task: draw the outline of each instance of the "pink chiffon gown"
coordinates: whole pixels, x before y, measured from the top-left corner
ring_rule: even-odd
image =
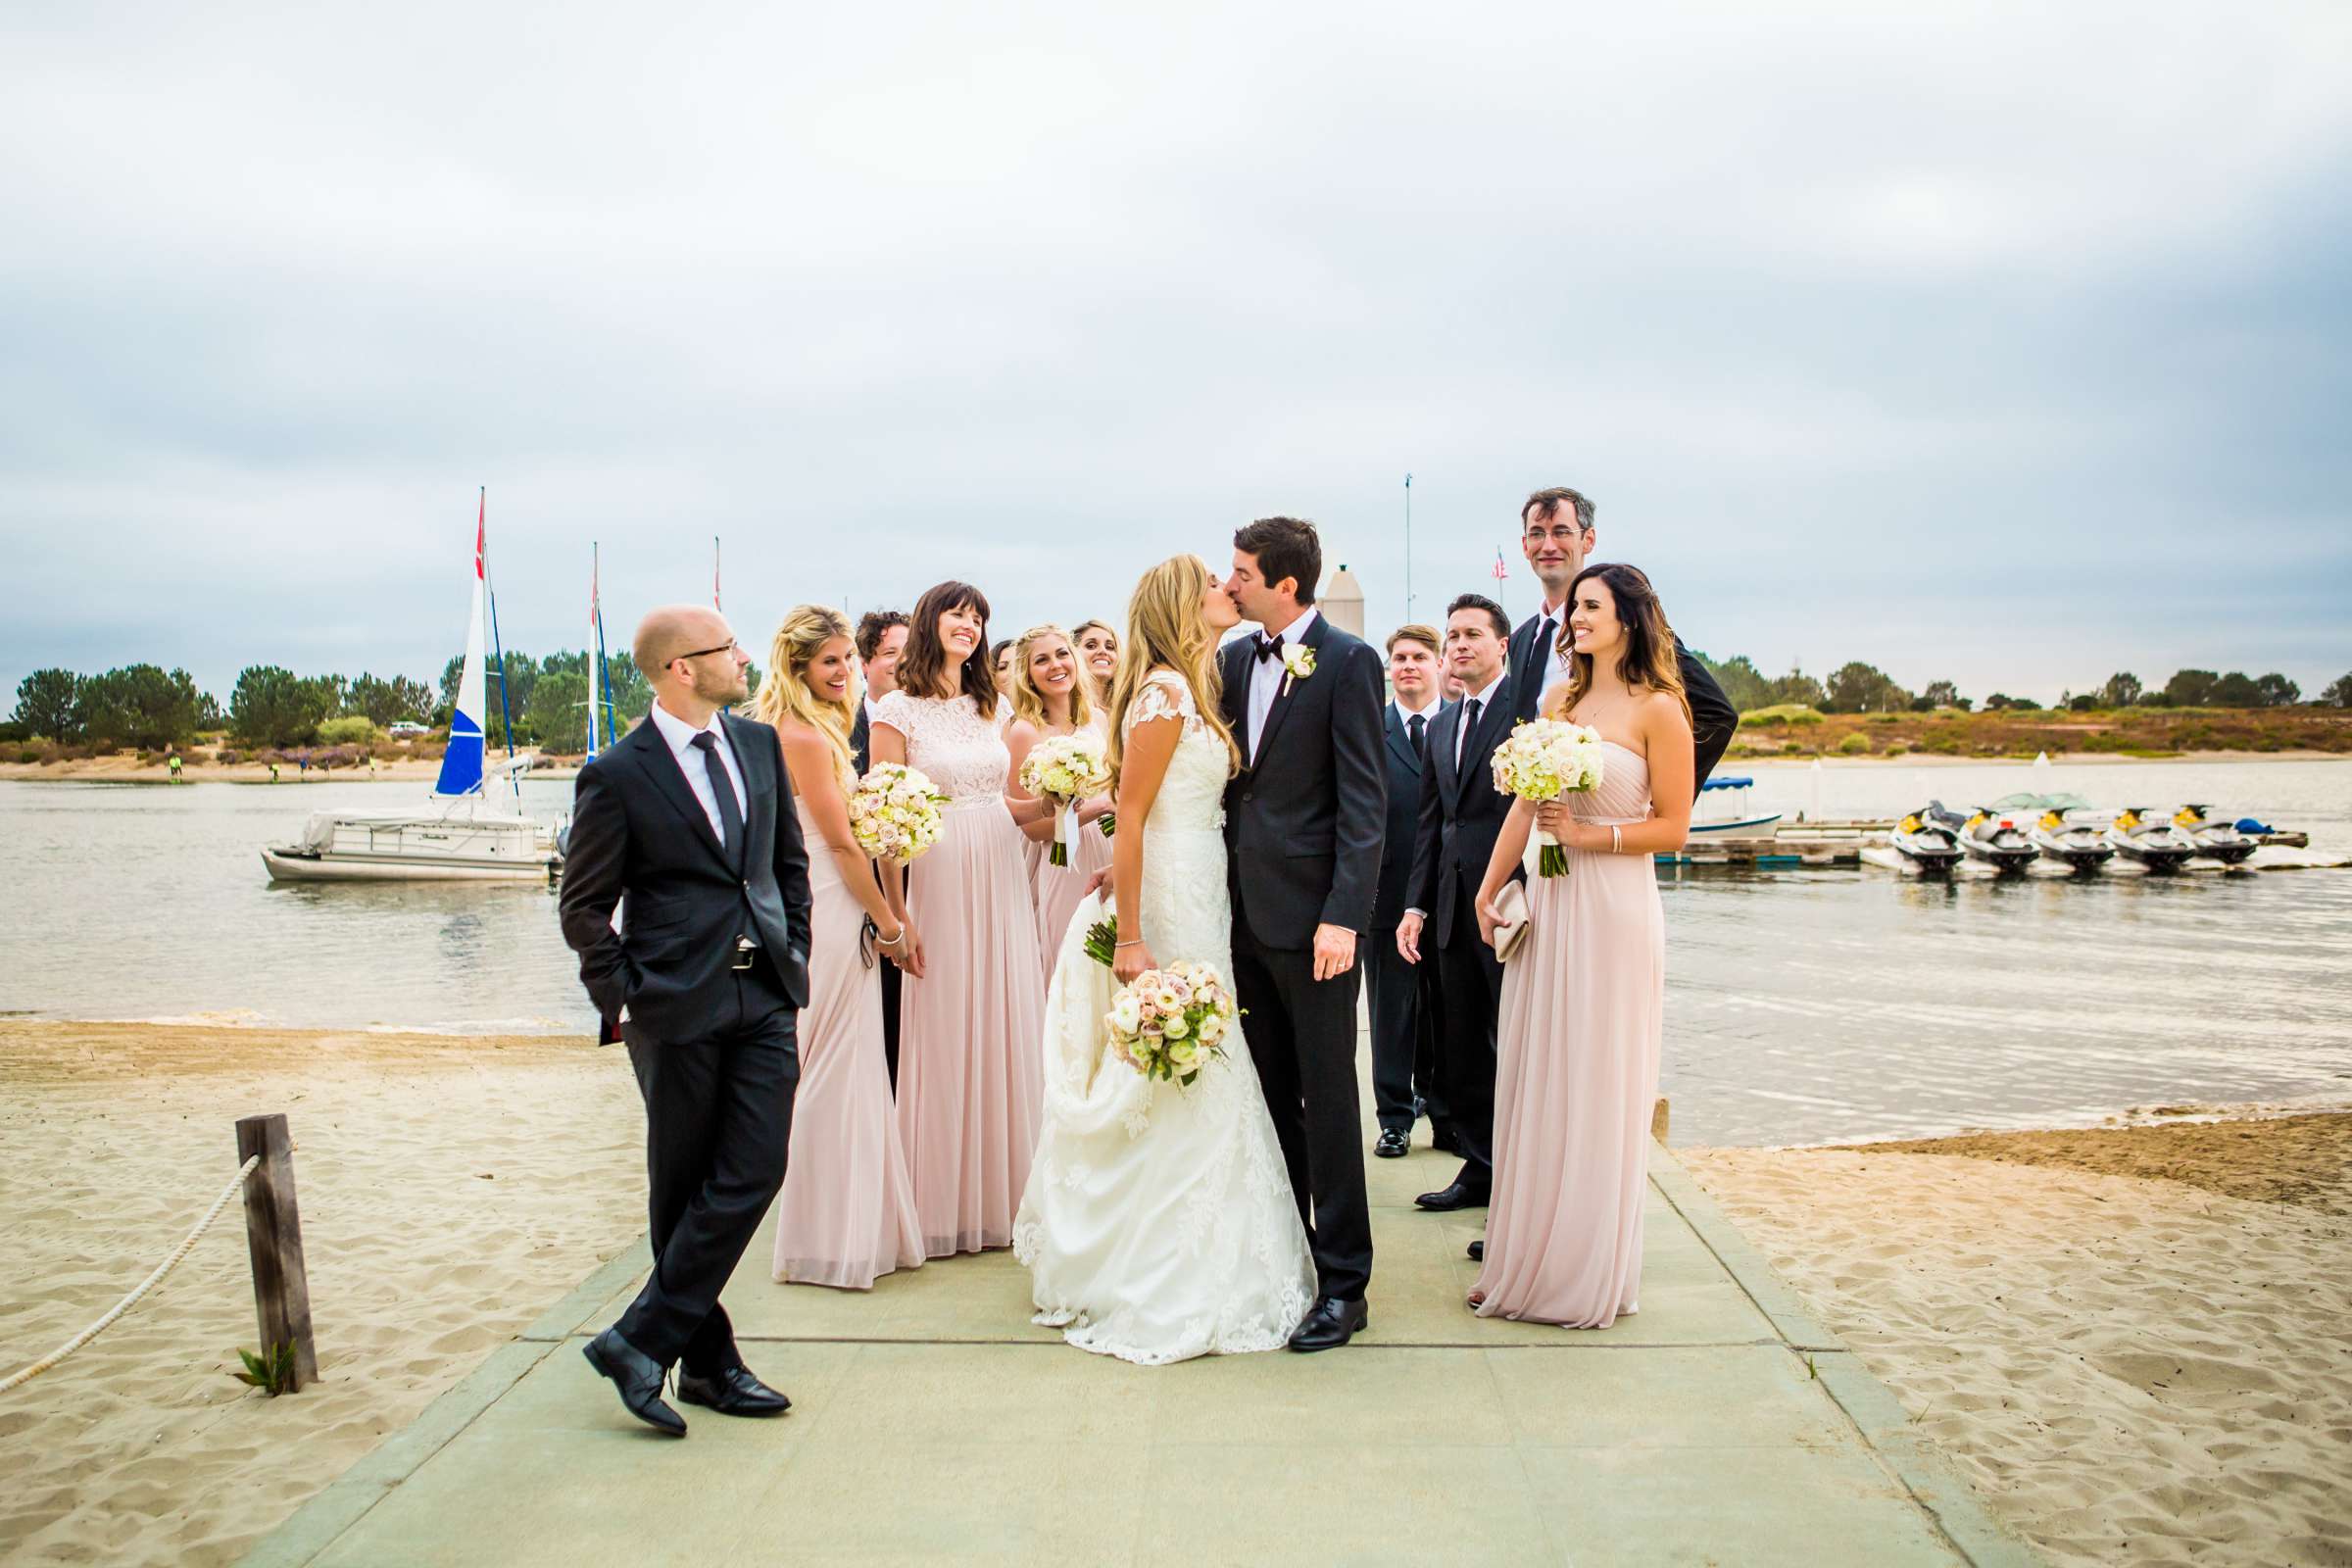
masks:
[[[1069,865],[1054,866],[1046,853],[1050,845],[1032,845],[1037,854],[1033,872],[1036,910],[1043,973],[1049,983],[1071,919],[1083,898],[1089,879],[1111,864],[1112,841],[1101,831],[1100,819],[1079,826],[1069,850]],[[1100,733],[1103,722],[1099,718],[1093,725]]]
[[[1638,1309],[1649,1127],[1660,1072],[1664,954],[1663,913],[1650,856],[1570,852],[1566,877],[1530,877],[1530,928],[1524,946],[1506,966],[1498,1018],[1494,1170],[1478,1314],[1599,1329]],[[1602,784],[1568,800],[1579,820],[1606,825],[1644,821],[1650,812],[1647,767],[1641,754],[1608,741]]]
[[[877,719],[906,736],[908,761],[949,797],[942,839],[908,867],[908,901],[927,972],[903,979],[898,1111],[925,1250],[932,1256],[1008,1247],[1038,1135],[1042,1100],[1044,981],[1024,839],[1004,802],[1010,759],[994,716],[979,713],[969,698],[920,699],[893,691],[877,707]]]
[[[881,978],[859,956],[864,911],[846,884],[807,806],[796,802],[809,861],[810,922],[808,1004],[799,1019],[800,1077],[795,1102],[787,1175],[778,1200],[773,1274],[778,1282],[863,1290],[896,1268],[919,1266],[927,1255],[893,1102],[884,1051]]]

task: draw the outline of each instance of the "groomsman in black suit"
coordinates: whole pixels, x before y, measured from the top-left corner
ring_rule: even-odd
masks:
[[[1516,722],[1505,651],[1511,628],[1503,610],[1490,598],[1466,593],[1449,605],[1446,641],[1447,666],[1464,684],[1465,696],[1440,713],[1428,733],[1428,764],[1421,796],[1409,903],[1396,934],[1397,952],[1409,962],[1435,961],[1446,1006],[1438,1065],[1447,1121],[1440,1127],[1465,1161],[1451,1184],[1415,1200],[1424,1210],[1443,1211],[1485,1205],[1491,1196],[1493,1117],[1501,965],[1483,940],[1474,903],[1511,802],[1492,782],[1491,756]]]
[[[637,631],[633,657],[656,692],[648,719],[579,770],[560,908],[564,937],[579,956],[581,981],[607,1026],[624,1038],[646,1108],[652,1275],[618,1322],[589,1342],[584,1354],[635,1416],[668,1436],[685,1436],[686,1422],[662,1397],[665,1374],[677,1365],[677,1397],[730,1415],[780,1415],[790,1402],[746,1368],[718,1297],[783,1183],[798,1075],[797,1011],[807,1004],[810,895],[806,853],[774,729],[727,710],[748,696],[746,656],[716,610],[675,606],[649,613]]]
[[[896,687],[896,669],[908,636],[909,618],[904,611],[871,611],[861,616],[854,638],[865,690],[851,732],[856,770],[861,776],[871,767],[870,733],[875,706]],[[901,1002],[901,974],[897,963],[877,963],[881,987],[886,1063],[894,1093],[898,1074]]]
[[[1567,659],[1560,649],[1568,589],[1596,545],[1593,503],[1576,490],[1557,486],[1531,494],[1522,510],[1522,550],[1544,592],[1540,609],[1511,635],[1509,659],[1514,677],[1514,711],[1520,720],[1535,717],[1544,689],[1567,675]],[[1678,634],[1675,647],[1693,721],[1695,787],[1702,786],[1730,744],[1740,716],[1704,665],[1684,646]]]
[[[1386,710],[1387,823],[1371,926],[1364,951],[1371,1022],[1374,1101],[1381,1131],[1372,1152],[1391,1159],[1408,1153],[1414,1121],[1426,1110],[1435,1124],[1446,1121],[1443,1096],[1436,1083],[1436,1037],[1442,1015],[1434,964],[1409,964],[1396,949],[1396,930],[1410,900],[1410,883],[1429,727],[1444,707],[1439,695],[1442,634],[1427,625],[1409,624],[1393,633],[1387,644],[1392,700]]]

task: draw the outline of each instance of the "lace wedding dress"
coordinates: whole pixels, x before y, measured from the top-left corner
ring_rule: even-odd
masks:
[[[1103,1022],[1117,985],[1110,971],[1084,953],[1085,932],[1110,908],[1108,890],[1084,904],[1065,934],[1046,1005],[1043,1128],[1014,1230],[1014,1253],[1032,1270],[1037,1324],[1061,1328],[1074,1347],[1143,1364],[1281,1348],[1311,1305],[1316,1275],[1243,1028],[1226,1036],[1224,1059],[1210,1062],[1189,1088],[1146,1079],[1105,1051]],[[1222,803],[1229,754],[1202,720],[1181,676],[1164,669],[1152,675],[1125,722],[1179,718],[1182,736],[1143,831],[1142,936],[1154,962],[1207,962],[1233,980]]]

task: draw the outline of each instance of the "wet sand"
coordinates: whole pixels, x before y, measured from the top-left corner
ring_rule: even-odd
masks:
[[[1846,1149],[1683,1151],[1680,1156],[1819,1316],[1854,1349],[2006,1521],[2060,1563],[2352,1564],[2352,1113],[2333,1113],[2066,1131],[1990,1134]]]

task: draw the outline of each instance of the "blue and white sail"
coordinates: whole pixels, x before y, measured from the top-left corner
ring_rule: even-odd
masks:
[[[472,592],[465,661],[451,717],[449,739],[435,790],[436,796],[453,797],[479,793],[484,779],[486,696],[485,675],[485,548],[486,495],[477,515],[477,533],[473,564]]]

